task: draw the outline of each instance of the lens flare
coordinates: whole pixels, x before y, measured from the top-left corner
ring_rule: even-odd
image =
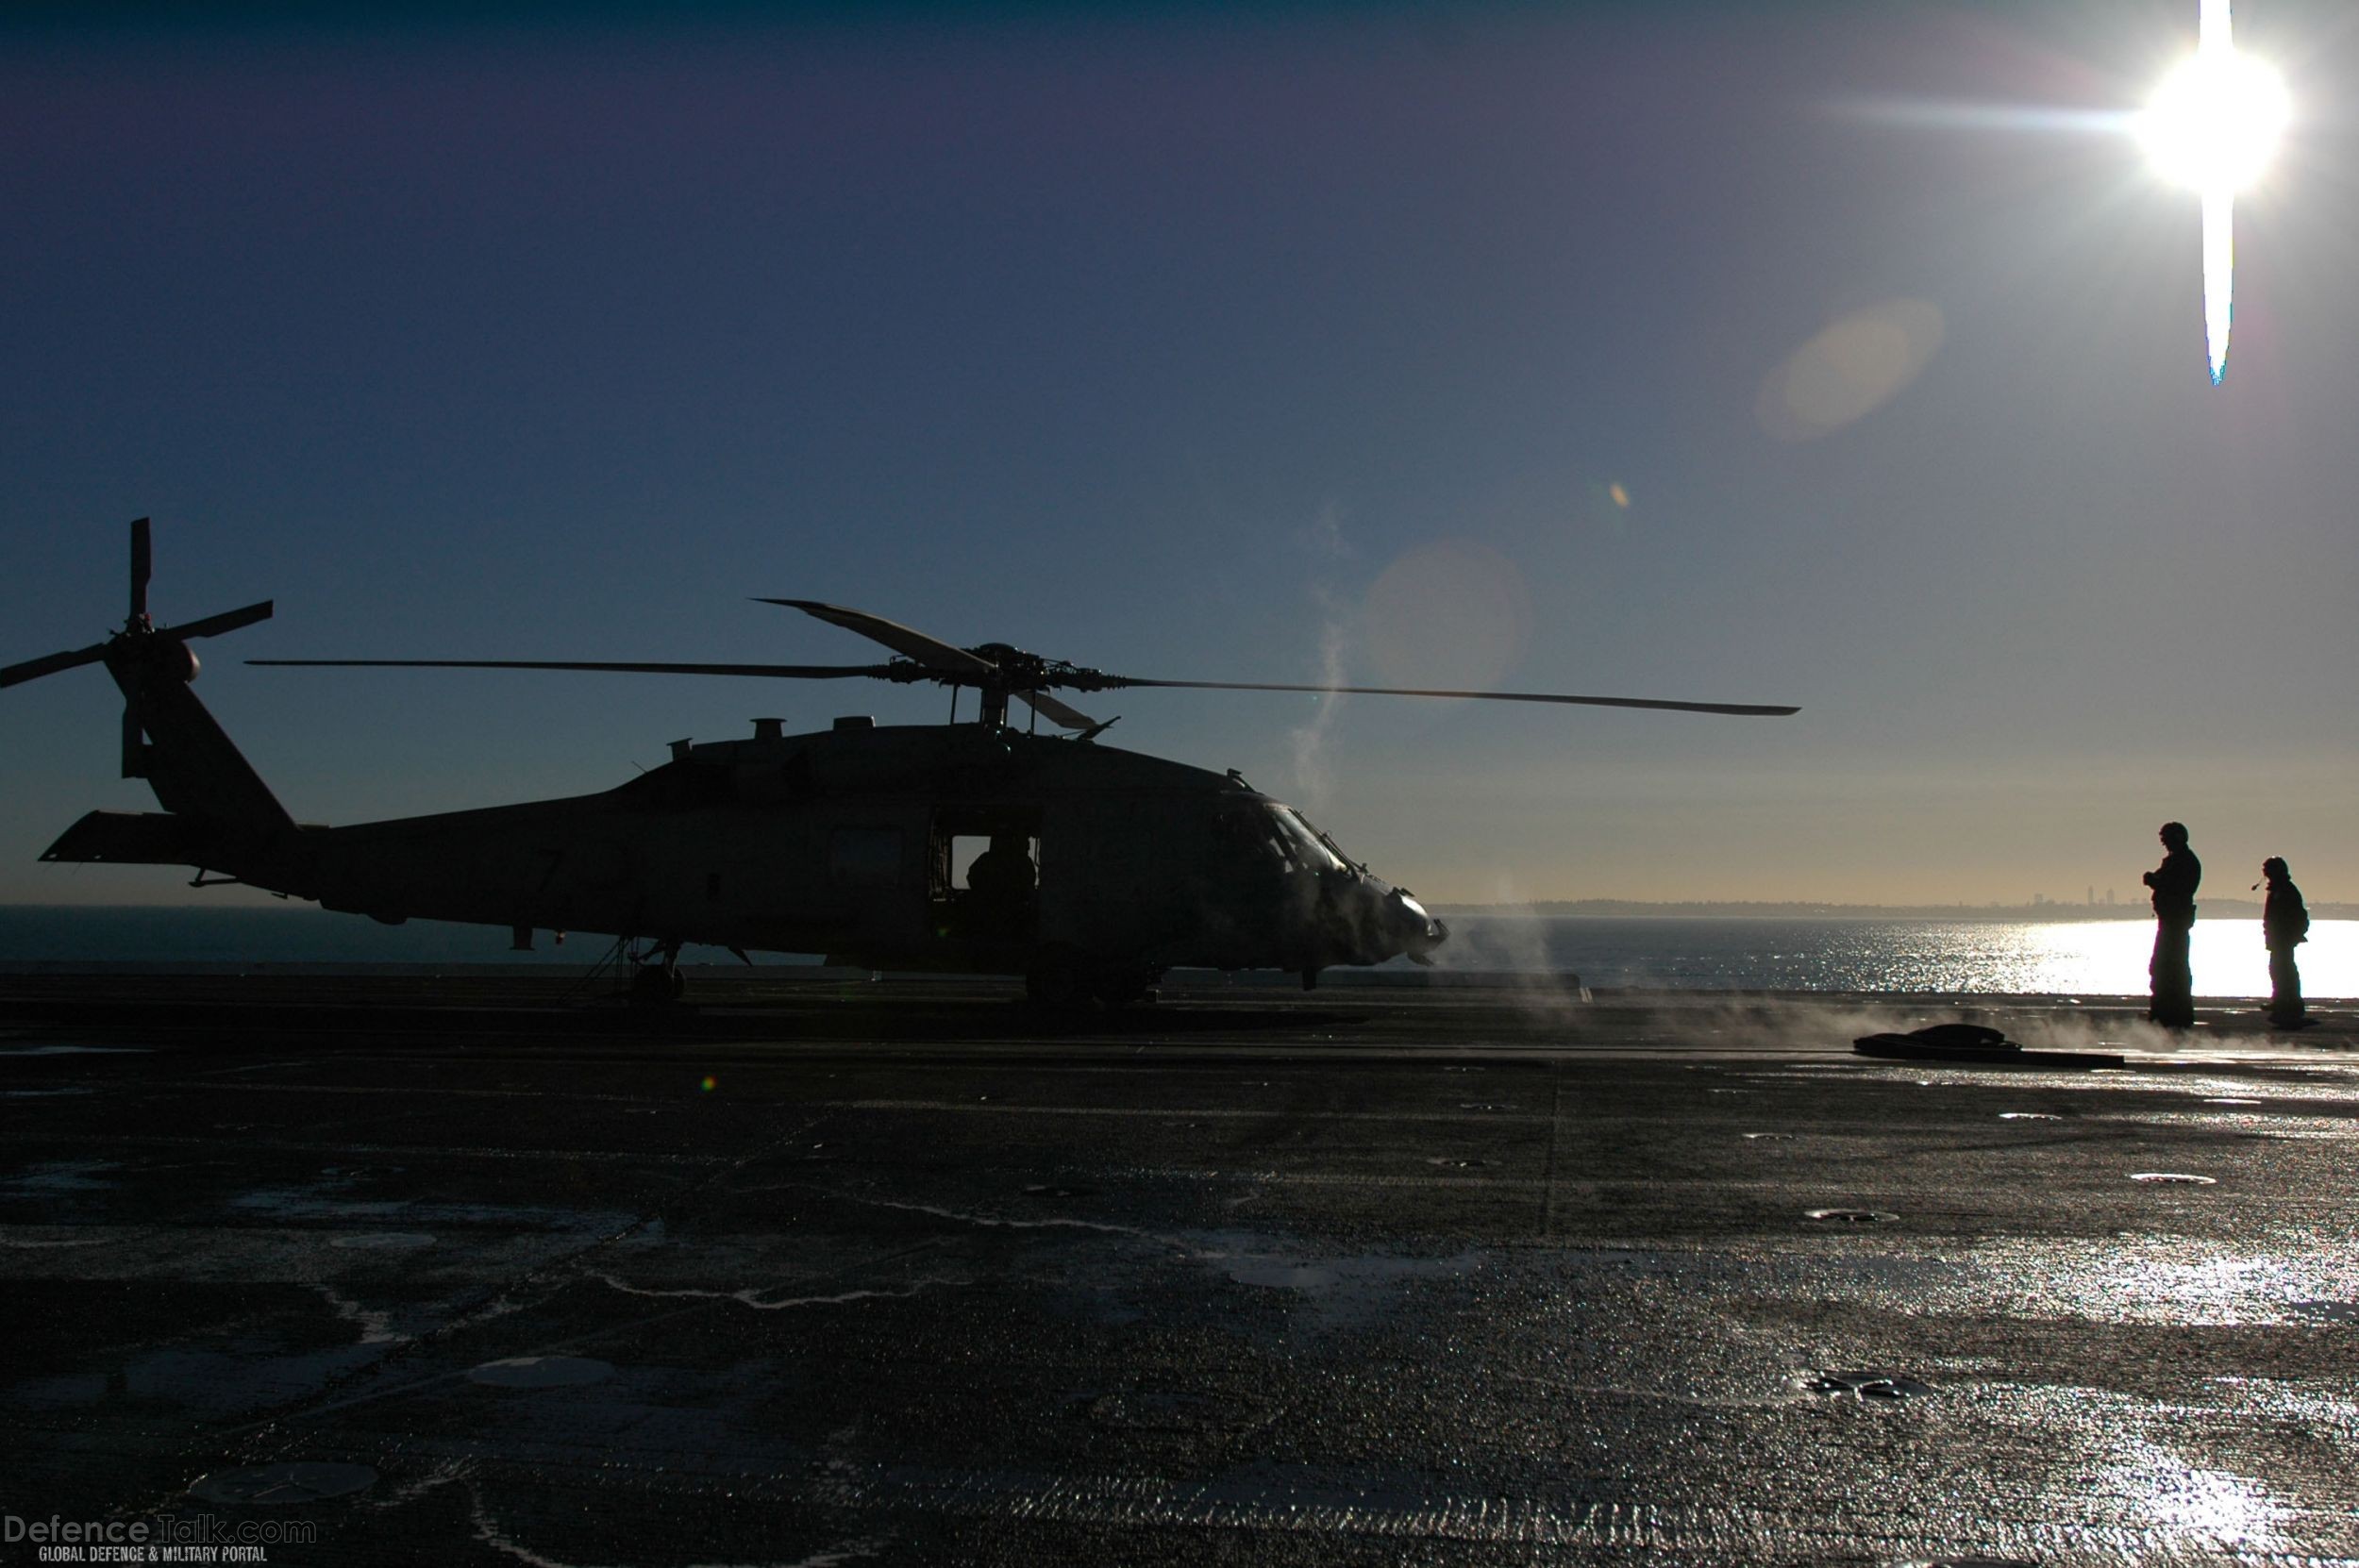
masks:
[[[2234,210],[2235,192],[2250,186],[2266,169],[2291,114],[2284,80],[2266,64],[2238,53],[2234,46],[2230,0],[2200,0],[2199,50],[2166,79],[2140,118],[2140,136],[2157,171],[2201,192],[2206,342],[2212,383],[2222,383],[2233,315]]]
[[[1779,440],[1794,442],[1813,441],[1850,425],[1888,403],[1918,376],[1944,341],[1945,325],[1942,310],[1926,300],[1897,299],[1852,312],[1826,327],[1783,360],[1764,380],[1757,398],[1757,413],[1765,429]]]
[[[1478,689],[1497,684],[1518,657],[1532,624],[1531,599],[1521,570],[1499,552],[1471,540],[1451,537],[1414,549],[1397,559],[1368,590],[1363,622],[1368,652],[1387,684]]]

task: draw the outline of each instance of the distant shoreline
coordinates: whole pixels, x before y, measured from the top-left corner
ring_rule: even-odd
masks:
[[[1705,901],[1665,902],[1589,899],[1511,903],[1431,905],[1437,914],[1486,918],[1554,918],[1646,919],[1649,918],[1937,920],[1959,922],[2025,922],[2152,921],[2146,903],[2108,905],[2049,903],[2023,905],[1869,905],[1816,902]],[[2234,897],[2199,900],[2199,918],[2258,920],[2263,910],[2259,900]],[[2314,919],[2359,919],[2359,904],[2313,903],[2309,907]]]

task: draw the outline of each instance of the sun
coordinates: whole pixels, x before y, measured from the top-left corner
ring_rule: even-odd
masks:
[[[2234,315],[2234,225],[2237,193],[2251,185],[2267,168],[2290,116],[2289,96],[2277,72],[2234,48],[2231,0],[2200,0],[2198,52],[2165,79],[2138,121],[2139,133],[2155,166],[2165,175],[2198,190],[2201,198],[2203,297],[2207,355],[2213,385],[2222,384]]]
[[[2245,190],[2264,174],[2290,118],[2290,100],[2282,76],[2266,63],[2230,48],[2206,47],[2176,68],[2161,84],[2139,119],[2140,137],[2153,164],[2167,177],[2207,193]]]

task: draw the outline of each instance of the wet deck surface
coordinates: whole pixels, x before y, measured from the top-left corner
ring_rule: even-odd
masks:
[[[1964,1015],[1939,1004],[1621,998],[1471,990],[1167,991],[1162,1007],[1051,1031],[992,986],[737,982],[659,1030],[530,980],[0,979],[0,1304],[13,1353],[0,1375],[0,1507],[16,1515],[306,1520],[317,1544],[267,1548],[269,1563],[1891,1563],[1979,1558],[2049,1563],[2359,1562],[2359,1026],[2347,1012],[2299,1037],[2224,1012],[2174,1041],[2103,1005],[1981,1004],[2024,1043],[2124,1050],[2129,1070],[2096,1074],[1872,1061],[1849,1055],[1853,1034]]]

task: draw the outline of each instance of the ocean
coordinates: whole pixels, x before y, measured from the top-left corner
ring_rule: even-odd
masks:
[[[1640,989],[2113,995],[2146,993],[2154,926],[2147,920],[1964,921],[1837,917],[1811,919],[1470,917],[1451,922],[1452,939],[1442,951],[1450,967],[1480,971],[1574,972],[1591,988]],[[2198,921],[2191,945],[2196,995],[2214,998],[2266,997],[2270,986],[2258,920]],[[2320,921],[2299,954],[2306,993],[2315,997],[2359,996],[2359,921]]]
[[[2142,995],[2152,926],[2139,920],[2058,922],[1848,918],[1567,918],[1467,915],[1451,917],[1452,938],[1438,955],[1445,972],[1572,975],[1593,989]],[[511,953],[504,929],[418,921],[398,927],[297,905],[290,908],[0,907],[0,971],[97,964],[214,968],[591,964],[611,944],[597,937],[577,937],[560,948],[543,931],[532,953]],[[2193,949],[2197,994],[2218,999],[2267,995],[2267,965],[2257,920],[2199,921]],[[2318,921],[2300,955],[2306,991],[2315,997],[2359,997],[2359,921]],[[686,961],[736,962],[720,949],[690,948]],[[761,963],[812,963],[816,958],[756,954]]]

